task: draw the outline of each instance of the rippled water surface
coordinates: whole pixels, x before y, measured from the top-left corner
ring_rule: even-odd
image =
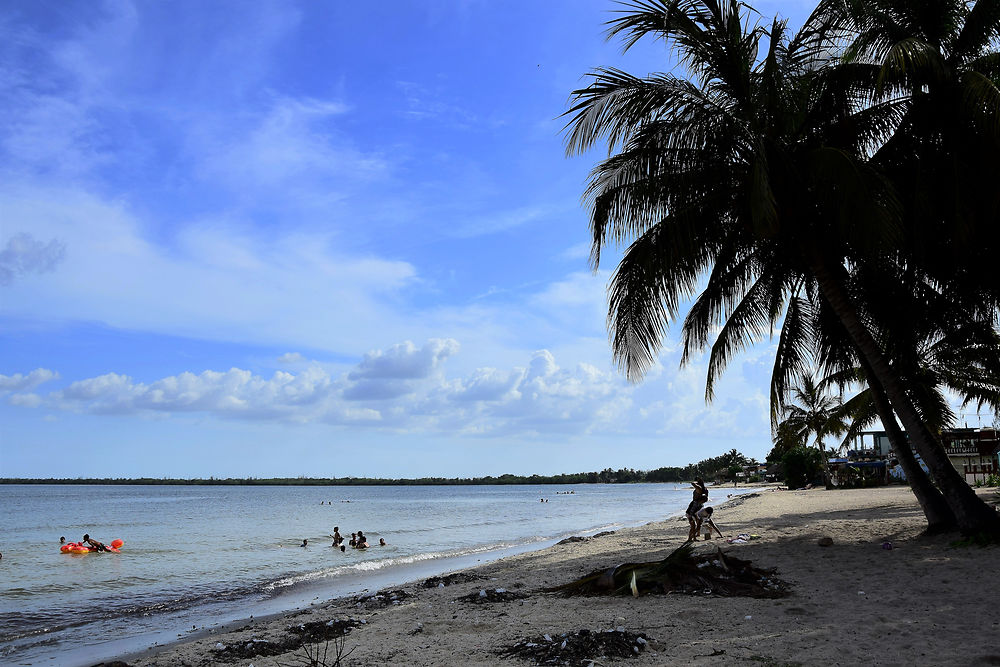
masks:
[[[412,487],[70,486],[0,485],[0,520],[5,529],[0,546],[0,664],[84,664],[147,645],[176,638],[178,629],[302,606],[314,599],[348,594],[463,567],[507,553],[545,546],[563,537],[659,520],[684,510],[691,491],[678,485],[641,484],[637,485]],[[119,537],[126,542],[120,554],[67,555],[59,552],[59,536],[77,542],[85,532],[106,544]],[[330,547],[334,525],[346,536],[361,528],[373,545],[384,537],[388,546],[341,552]],[[713,489],[713,499],[732,490]]]

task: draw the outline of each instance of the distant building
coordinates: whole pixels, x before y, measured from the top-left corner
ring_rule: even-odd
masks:
[[[941,434],[942,444],[951,463],[970,485],[985,481],[987,476],[1000,473],[1000,433],[994,428],[962,428],[960,429],[944,429]],[[899,465],[892,465],[895,458],[886,431],[865,431],[856,436],[847,452],[847,458],[837,462],[854,462],[885,460],[890,463],[889,476],[906,480]],[[917,455],[918,463],[927,471],[926,467]]]
[[[852,446],[848,452],[848,458],[861,458],[873,460],[886,459],[892,457],[892,447],[886,432],[884,431],[861,431],[852,441]]]
[[[998,464],[998,451],[1000,447],[997,430],[992,428],[964,428],[962,429],[947,429],[942,432],[942,440],[947,454],[953,466],[961,473],[969,484],[981,483],[989,476],[1000,472]]]

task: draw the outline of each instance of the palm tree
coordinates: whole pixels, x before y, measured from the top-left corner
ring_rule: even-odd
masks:
[[[874,152],[870,161],[892,180],[904,206],[906,227],[896,260],[907,272],[913,285],[926,280],[945,290],[969,312],[984,322],[995,322],[1000,301],[1000,281],[990,266],[1000,247],[995,231],[1000,200],[995,184],[1000,178],[1000,56],[997,52],[997,37],[1000,33],[1000,6],[993,0],[824,0],[817,11],[831,32],[847,39],[845,57],[852,68],[875,72],[872,100],[902,100],[904,112],[896,132]],[[871,351],[862,330],[851,333],[870,366],[870,374],[877,377],[911,439],[930,468],[964,531],[998,530],[1000,518],[977,497],[953,468],[902,385]]]
[[[785,416],[779,429],[796,435],[802,441],[808,441],[810,437],[815,437],[814,445],[820,450],[824,467],[825,483],[830,484],[829,464],[824,441],[826,437],[843,435],[848,428],[842,413],[842,405],[838,397],[830,395],[823,390],[821,385],[812,374],[805,374],[800,379],[799,384],[792,389],[793,402],[785,407]]]
[[[631,379],[637,380],[652,362],[669,323],[678,318],[681,304],[705,284],[683,324],[684,362],[707,345],[717,323],[723,326],[712,345],[706,394],[711,399],[714,381],[734,353],[755,338],[768,333],[790,311],[801,289],[820,294],[835,313],[883,386],[926,461],[951,466],[923,424],[847,291],[847,267],[868,258],[885,256],[900,229],[898,205],[889,186],[869,164],[863,149],[888,142],[896,123],[889,122],[906,111],[901,101],[865,108],[870,78],[834,67],[824,32],[811,28],[792,36],[777,19],[767,30],[746,20],[738,0],[635,0],[610,25],[609,36],[624,36],[627,48],[648,34],[671,42],[692,74],[692,81],[661,73],[641,79],[615,69],[596,69],[589,86],[574,92],[567,152],[581,152],[606,137],[612,155],[594,168],[587,194],[591,209],[592,262],[597,267],[604,244],[632,239],[609,285],[609,324],[614,355]],[[955,490],[951,495],[964,530],[976,530],[998,518],[963,506],[982,502]],[[766,55],[758,59],[764,37],[767,41]]]

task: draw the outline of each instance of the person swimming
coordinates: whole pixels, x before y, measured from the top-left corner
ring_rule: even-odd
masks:
[[[88,545],[96,551],[99,552],[105,552],[110,550],[104,544],[98,541],[94,540],[90,538],[89,534],[84,534],[82,542]]]
[[[355,547],[361,549],[368,548],[369,544],[367,543],[367,539],[359,529],[357,539]]]
[[[298,546],[303,547],[307,547],[307,539],[303,539],[303,540],[301,545]]]

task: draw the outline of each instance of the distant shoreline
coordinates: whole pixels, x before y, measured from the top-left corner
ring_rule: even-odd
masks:
[[[581,473],[569,475],[545,476],[534,475],[528,476],[504,475],[496,477],[460,478],[435,478],[394,479],[349,477],[341,478],[181,478],[0,478],[0,484],[13,485],[114,485],[120,486],[149,485],[172,486],[460,486],[483,485],[532,485],[537,484],[560,485],[652,483],[688,483],[683,479],[631,479],[619,481],[614,479],[589,479],[599,473]],[[757,486],[757,483],[741,483],[745,486]]]

